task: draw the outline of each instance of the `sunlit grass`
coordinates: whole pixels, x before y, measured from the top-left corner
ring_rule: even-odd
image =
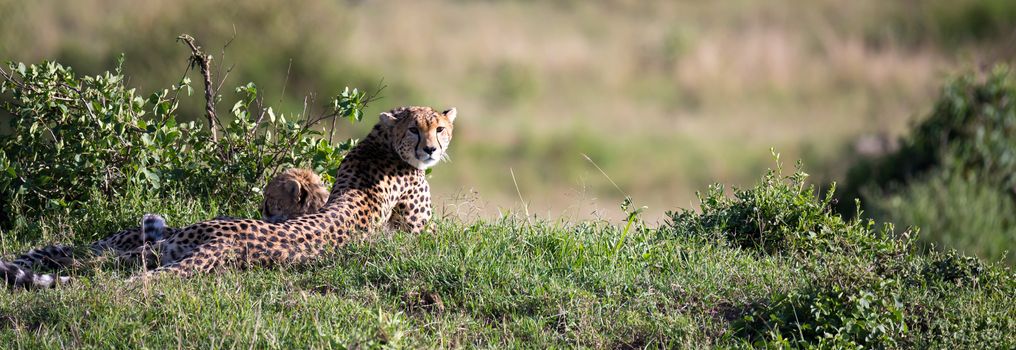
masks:
[[[761,340],[777,346],[781,341],[753,322],[786,315],[769,305],[790,295],[843,289],[843,298],[869,294],[874,309],[829,309],[825,319],[841,317],[871,328],[886,322],[880,305],[895,305],[908,329],[890,339],[903,347],[942,347],[982,344],[1005,347],[1015,344],[1010,331],[1016,312],[1006,300],[1016,289],[1009,269],[952,255],[921,255],[904,241],[887,240],[862,223],[844,223],[801,187],[780,185],[784,179],[761,183],[756,196],[702,204],[710,216],[699,221],[676,218],[665,226],[646,225],[635,210],[624,226],[600,221],[545,221],[508,215],[486,221],[437,220],[431,234],[380,233],[337,249],[309,266],[230,270],[187,279],[167,278],[126,282],[137,268],[110,263],[87,264],[67,272],[77,277],[75,284],[55,290],[0,292],[0,341],[14,348],[119,347],[334,348],[357,347],[562,347],[629,348],[746,347]],[[141,209],[166,213],[182,224],[208,215],[203,200],[160,201],[142,198],[97,203],[89,219],[63,223],[48,217],[3,233],[3,237],[27,237],[60,227],[74,233],[64,239],[80,241],[105,231],[129,211]],[[758,220],[778,224],[792,215],[801,215],[798,227],[822,228],[817,238],[782,227],[770,227],[758,235],[782,234],[810,245],[788,245],[782,250],[760,250],[736,244],[712,232],[731,225],[756,203],[779,203],[790,200],[796,207],[768,207]],[[5,258],[36,242],[4,243]],[[817,345],[821,338],[797,338],[796,332],[782,336]],[[787,322],[779,326],[793,330],[797,323]],[[849,341],[866,341],[843,332]]]

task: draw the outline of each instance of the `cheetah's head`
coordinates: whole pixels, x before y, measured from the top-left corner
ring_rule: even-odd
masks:
[[[419,169],[424,170],[447,158],[447,148],[452,138],[453,124],[456,114],[456,109],[452,108],[442,112],[438,112],[428,107],[402,107],[380,114],[380,124],[389,129],[391,146],[405,162]]]
[[[290,168],[271,179],[264,190],[264,202],[262,208],[263,220],[271,222],[281,222],[301,215],[315,213],[326,203],[330,193],[319,176],[311,170],[299,168]]]

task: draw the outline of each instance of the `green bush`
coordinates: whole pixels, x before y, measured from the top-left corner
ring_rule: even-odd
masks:
[[[672,213],[657,239],[679,241],[680,251],[703,249],[730,252],[728,246],[762,264],[787,273],[790,279],[759,289],[740,284],[766,269],[743,271],[729,288],[742,297],[734,304],[711,304],[729,325],[721,343],[736,348],[938,348],[961,344],[981,344],[1013,323],[1004,318],[1008,311],[994,303],[1011,298],[1013,288],[1011,271],[997,264],[986,264],[976,258],[955,252],[919,254],[916,235],[908,231],[897,235],[890,223],[876,229],[874,220],[845,218],[831,209],[831,193],[822,198],[813,187],[806,184],[807,175],[799,169],[790,176],[783,175],[777,157],[777,168],[767,173],[757,185],[746,189],[736,189],[729,197],[718,184],[702,195],[699,209]],[[678,269],[702,269],[688,257]],[[976,338],[960,337],[956,334],[976,334]],[[1012,341],[1001,335],[1002,344]]]
[[[975,257],[965,256],[958,254],[955,250],[951,250],[945,253],[939,253],[923,268],[922,272],[927,279],[932,280],[939,280],[951,283],[962,284],[971,284],[981,282],[986,276],[988,270],[987,266]]]
[[[1016,79],[1008,67],[1000,66],[985,76],[969,75],[958,78],[945,86],[930,115],[912,129],[911,133],[903,139],[899,150],[881,157],[861,160],[849,170],[844,193],[841,197],[845,199],[861,198],[866,210],[877,220],[920,226],[928,239],[956,249],[994,259],[1003,257],[1002,248],[1011,244],[1016,227],[1012,214],[1016,197]],[[853,207],[842,205],[838,208],[842,213],[853,214]]]
[[[700,203],[699,212],[688,210],[667,213],[669,227],[679,235],[718,237],[738,247],[757,250],[767,253],[806,251],[821,249],[856,249],[866,246],[880,245],[889,242],[875,233],[870,226],[858,221],[848,222],[832,210],[833,191],[821,199],[814,186],[806,184],[807,174],[802,171],[798,162],[798,169],[793,175],[784,176],[781,169],[770,170],[758,185],[747,189],[735,189],[733,195],[728,197],[720,184],[712,185],[704,195],[699,193]]]
[[[735,324],[736,334],[746,338],[756,347],[807,347],[851,349],[898,347],[900,340],[905,338],[908,328],[904,318],[903,305],[890,292],[861,290],[851,291],[836,287],[829,290],[813,290],[777,295],[769,303],[755,310]]]
[[[53,211],[76,211],[96,193],[106,197],[118,197],[129,186],[145,188],[155,196],[174,194],[216,198],[226,209],[253,206],[260,200],[260,189],[268,178],[284,167],[311,167],[329,179],[354,141],[332,143],[313,128],[321,121],[342,117],[355,121],[362,119],[362,110],[370,98],[360,91],[347,89],[333,99],[321,116],[285,115],[263,105],[253,82],[239,87],[228,118],[209,118],[210,127],[194,122],[178,122],[177,108],[181,99],[192,94],[189,77],[169,88],[156,91],[143,98],[143,94],[126,86],[122,56],[114,71],[94,76],[77,77],[71,68],[52,62],[37,64],[10,63],[0,82],[0,109],[11,115],[10,134],[0,135],[0,210],[6,214],[0,224],[9,224],[13,215],[33,217]]]

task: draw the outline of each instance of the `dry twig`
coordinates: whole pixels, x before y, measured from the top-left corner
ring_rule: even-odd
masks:
[[[210,68],[212,56],[203,53],[198,45],[197,46],[193,37],[187,34],[183,34],[178,37],[178,41],[182,41],[189,46],[191,53],[190,61],[192,66],[197,65],[204,80],[206,106],[205,110],[208,123],[214,143],[218,141],[215,124],[219,121],[214,108],[214,96],[215,92],[212,86],[212,81]]]

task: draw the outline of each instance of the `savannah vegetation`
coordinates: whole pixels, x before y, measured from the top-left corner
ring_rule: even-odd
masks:
[[[695,6],[683,3],[606,2],[602,7],[580,2],[418,2],[407,4],[308,1],[303,8],[256,1],[239,5],[124,2],[104,20],[93,2],[26,4],[0,1],[3,13],[20,13],[0,26],[34,25],[20,34],[40,40],[2,38],[0,46],[13,63],[3,66],[0,171],[0,253],[5,260],[32,247],[55,242],[85,243],[136,223],[142,212],[167,213],[170,225],[184,225],[218,215],[256,217],[263,181],[279,168],[304,165],[329,174],[377,113],[396,101],[449,102],[478,112],[461,120],[452,149],[454,161],[434,168],[437,219],[433,234],[386,233],[345,246],[311,266],[235,271],[192,278],[125,283],[137,268],[99,259],[59,272],[77,276],[77,284],[58,290],[0,292],[0,342],[15,348],[56,347],[428,347],[579,346],[603,348],[681,347],[1010,348],[1016,345],[1015,276],[1004,248],[1013,241],[1016,77],[1008,68],[962,69],[965,59],[999,62],[1015,8],[1006,1],[921,2],[905,8],[873,2],[805,2],[803,18],[748,2]],[[182,32],[194,32],[213,59],[215,118],[207,118],[203,79],[187,47],[172,39]],[[878,155],[857,154],[847,145],[861,132],[887,131],[899,146]],[[521,47],[489,48],[489,35],[533,37],[516,22],[553,27],[543,39],[521,41]],[[409,16],[423,7],[447,17],[424,29],[397,21],[364,21]],[[575,13],[561,21],[541,21],[534,9]],[[230,22],[195,21],[194,13],[225,13]],[[609,13],[620,13],[611,31],[594,24]],[[515,30],[484,32],[483,19]],[[743,49],[746,56],[714,57],[711,53]],[[557,62],[530,52],[558,51]],[[262,50],[261,42],[280,42],[280,50]],[[299,17],[307,26],[290,26],[286,20]],[[396,42],[408,30],[420,32]]]
[[[729,191],[717,183],[699,194],[700,207],[670,212],[665,223],[650,226],[629,197],[621,204],[628,217],[621,226],[607,221],[550,221],[515,215],[468,222],[440,213],[432,234],[385,233],[344,246],[310,266],[232,271],[186,279],[125,282],[138,268],[99,259],[60,272],[77,276],[76,284],[52,290],[8,292],[0,295],[0,338],[13,347],[171,347],[400,347],[517,346],[664,347],[936,347],[1013,346],[1016,310],[1008,300],[1016,290],[1016,279],[1009,267],[952,251],[921,250],[915,232],[865,219],[846,219],[834,211],[834,189],[821,196],[800,164],[791,172],[773,152],[775,166],[751,187]],[[305,164],[320,169],[334,163],[327,155],[341,154],[353,141],[332,142],[304,127],[317,118],[301,114],[268,116],[271,107],[248,108],[255,97],[251,84],[238,87],[231,126],[178,125],[172,99],[185,96],[189,86],[183,83],[143,99],[121,86],[126,77],[119,71],[84,78],[57,64],[26,65],[18,63],[5,68],[3,91],[12,97],[2,107],[15,114],[14,133],[1,137],[5,211],[9,213],[0,236],[7,251],[22,251],[45,241],[86,242],[131,224],[140,212],[168,213],[178,225],[201,220],[216,212],[255,217],[257,191],[248,191],[245,201],[192,178],[217,168]],[[361,115],[366,95],[346,90],[331,102],[330,118]],[[262,149],[273,149],[272,134],[300,139],[287,157],[264,159]],[[224,173],[237,189],[257,189],[265,179],[265,174]],[[98,164],[119,160],[120,173],[77,171],[71,166]],[[150,166],[154,160],[172,159],[176,167]],[[59,191],[64,181],[88,191]],[[111,156],[137,148],[138,154],[122,158]],[[108,132],[93,136],[88,130],[105,127]],[[179,174],[180,169],[197,169],[197,174]],[[994,79],[1012,80],[1006,71]],[[213,138],[214,150],[201,150]],[[80,151],[67,156],[64,146]]]
[[[368,107],[364,114],[372,117],[396,104],[454,105],[471,116],[458,129],[452,162],[441,165],[432,181],[436,195],[460,209],[464,218],[487,217],[522,209],[518,191],[531,212],[545,218],[608,219],[624,216],[615,205],[625,197],[581,155],[586,154],[626,192],[646,207],[649,221],[662,221],[665,212],[693,205],[696,191],[716,182],[748,186],[771,165],[769,149],[774,146],[788,159],[803,159],[822,182],[842,180],[854,140],[862,134],[903,135],[911,123],[927,115],[943,83],[956,74],[1013,58],[1012,31],[1016,11],[1010,0],[856,1],[798,0],[754,1],[574,1],[398,1],[308,0],[296,5],[273,1],[165,1],[87,0],[70,2],[0,0],[0,59],[25,62],[56,61],[90,75],[112,70],[123,53],[130,86],[151,92],[178,83],[189,53],[172,39],[184,32],[199,38],[230,87],[253,82],[276,110],[301,111],[305,97],[316,94],[317,107],[337,89],[347,85],[369,91],[386,84],[383,100]],[[181,100],[181,120],[202,120],[202,100]],[[360,137],[369,124],[337,128],[336,137]]]

